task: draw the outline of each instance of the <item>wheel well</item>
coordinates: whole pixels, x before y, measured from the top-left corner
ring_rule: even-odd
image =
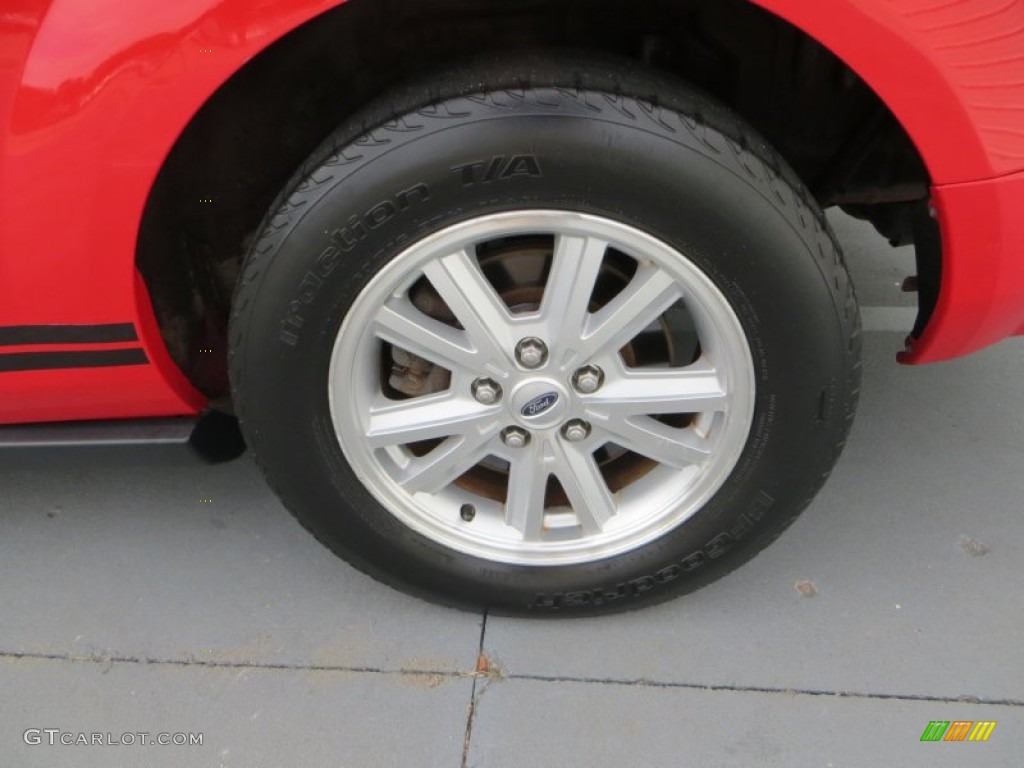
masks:
[[[195,385],[214,400],[227,404],[226,330],[233,287],[247,245],[276,195],[301,163],[336,126],[383,91],[425,71],[470,56],[504,50],[567,49],[625,56],[676,74],[716,96],[754,126],[787,159],[823,206],[839,205],[874,222],[894,242],[913,238],[912,218],[926,203],[929,181],[925,166],[899,123],[867,85],[831,53],[796,28],[743,0],[639,0],[628,5],[606,0],[351,0],[284,37],[243,67],[198,112],[174,146],[153,187],[141,224],[137,256],[170,355]]]

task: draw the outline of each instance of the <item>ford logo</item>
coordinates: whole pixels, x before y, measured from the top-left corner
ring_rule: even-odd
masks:
[[[522,416],[526,418],[530,418],[539,416],[550,410],[557,402],[560,396],[555,391],[538,396],[530,401],[522,407],[521,412]]]

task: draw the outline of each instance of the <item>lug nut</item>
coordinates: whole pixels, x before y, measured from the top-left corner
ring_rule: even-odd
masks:
[[[586,439],[590,434],[591,430],[591,426],[588,422],[578,419],[573,419],[566,423],[561,430],[563,437],[570,442],[580,442]]]
[[[515,449],[519,449],[524,447],[530,443],[530,435],[527,431],[517,427],[508,427],[501,434],[502,439],[506,446]]]
[[[580,394],[592,394],[599,390],[604,381],[604,373],[598,366],[589,365],[581,368],[574,373],[572,381],[574,387]]]
[[[499,384],[488,378],[480,378],[473,382],[472,387],[472,392],[475,399],[482,404],[487,405],[492,405],[500,401],[502,394],[502,390]]]
[[[521,340],[518,344],[515,351],[517,360],[524,368],[531,369],[535,369],[540,367],[547,361],[548,355],[548,349],[542,340],[532,337]]]

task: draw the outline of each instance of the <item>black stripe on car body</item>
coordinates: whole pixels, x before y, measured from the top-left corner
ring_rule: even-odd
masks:
[[[5,354],[0,355],[0,373],[19,371],[126,366],[148,364],[148,359],[142,347],[128,349],[44,352],[32,352]]]
[[[138,341],[138,337],[134,324],[130,323],[82,325],[28,325],[0,327],[0,346],[51,344],[119,343]]]

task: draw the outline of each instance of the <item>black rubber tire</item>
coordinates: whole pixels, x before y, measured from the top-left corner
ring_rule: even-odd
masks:
[[[733,113],[681,82],[617,61],[530,56],[486,62],[432,77],[392,94],[338,130],[296,174],[265,221],[239,278],[231,323],[231,371],[235,403],[247,440],[273,488],[304,526],[337,554],[386,584],[445,604],[510,613],[577,615],[631,608],[693,590],[733,570],[773,541],[814,497],[840,455],[855,411],[860,375],[860,327],[854,292],[836,242],[819,208],[781,158]],[[754,357],[757,389],[754,424],[739,463],[725,485],[701,511],[665,536],[635,551],[589,564],[535,568],[488,562],[452,551],[410,530],[380,505],[350,470],[337,441],[328,404],[328,363],[345,311],[374,274],[405,246],[450,224],[483,214],[526,207],[586,211],[628,223],[677,247],[708,274],[726,296],[743,324]],[[469,185],[458,167],[518,155],[532,156],[543,175],[526,173]],[[358,245],[344,254],[332,245],[331,232],[377,208],[386,220],[360,230]],[[428,189],[403,206],[380,206],[419,184]]]

